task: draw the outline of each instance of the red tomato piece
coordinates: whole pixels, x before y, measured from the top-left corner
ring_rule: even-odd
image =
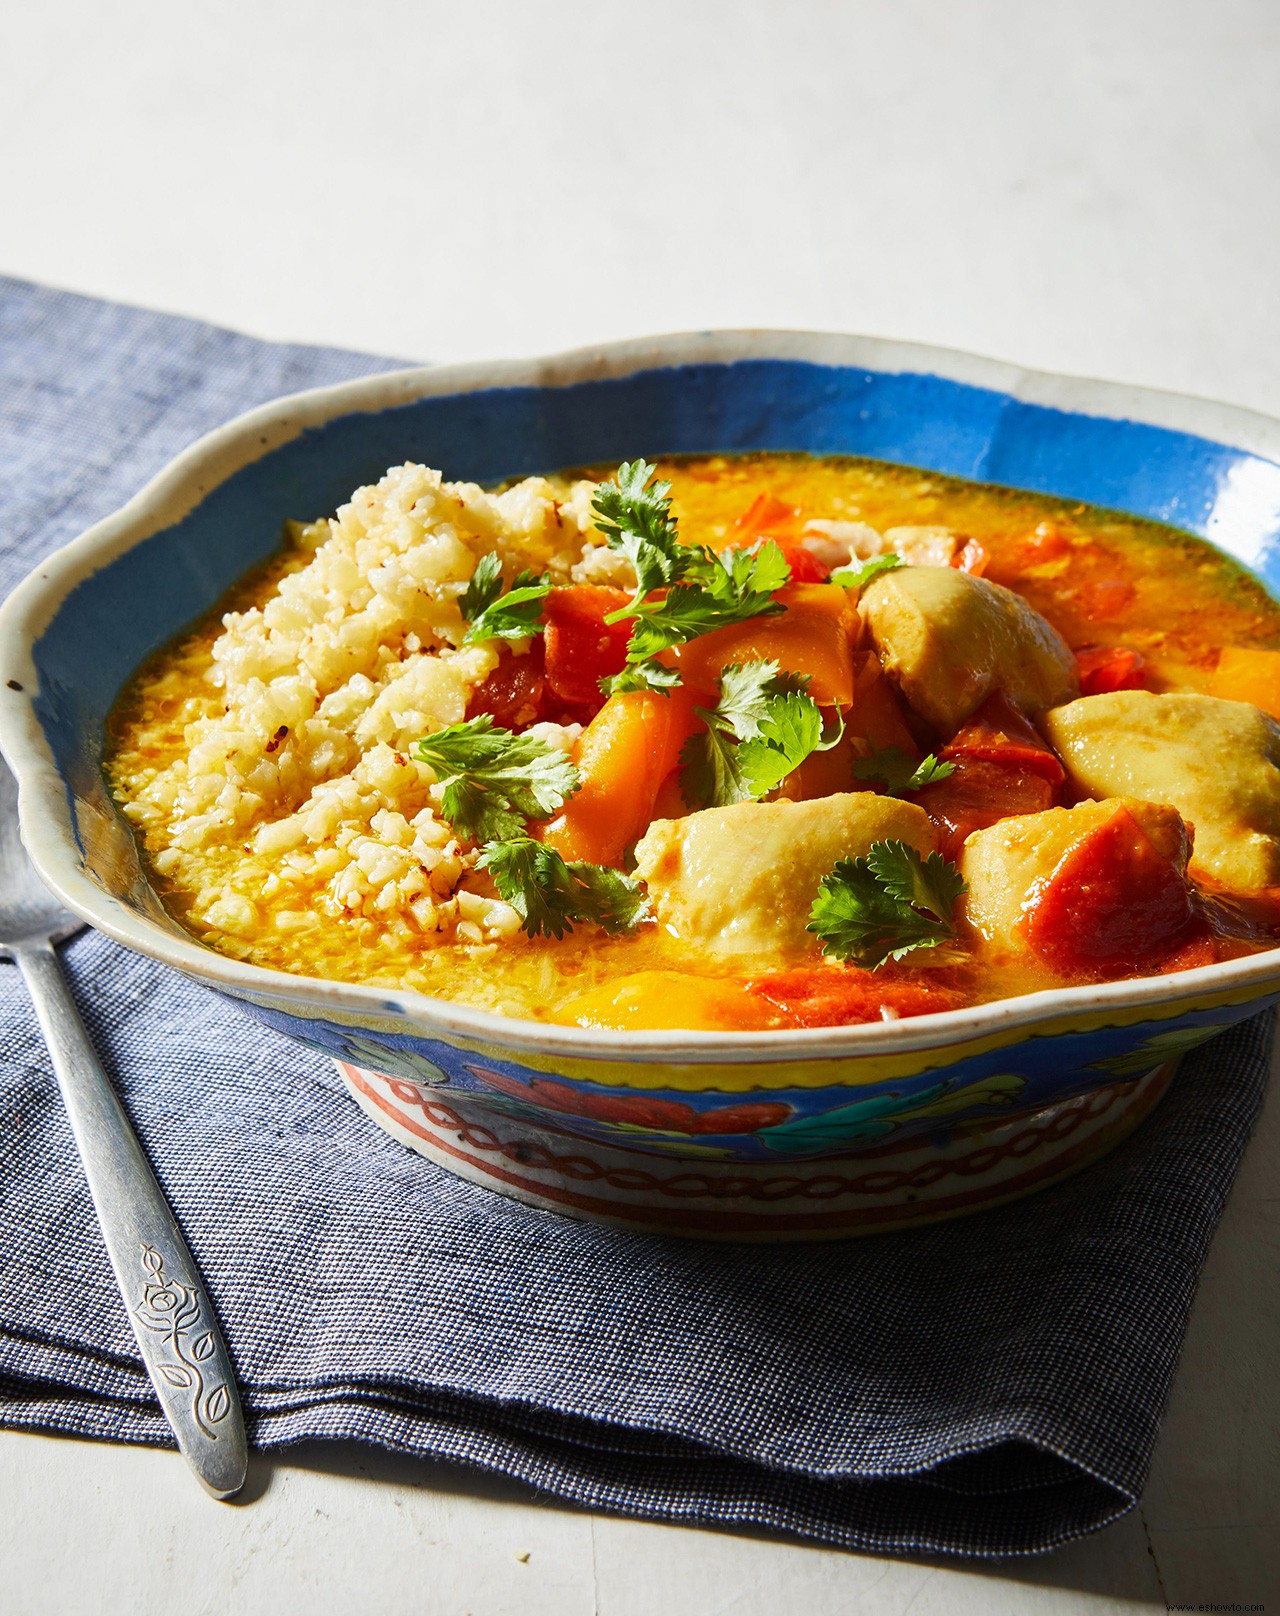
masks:
[[[893,975],[889,967],[873,973],[853,966],[799,967],[746,980],[747,990],[771,1003],[788,1016],[796,1027],[834,1026],[879,1021],[887,1009],[890,1020],[953,1009],[963,1002],[964,994],[948,980],[944,971],[933,971],[913,978]]]
[[[965,543],[955,556],[951,564],[956,569],[966,571],[976,576],[981,576],[986,572],[990,558],[985,548],[974,539],[966,539]]]
[[[551,691],[563,704],[597,711],[605,699],[599,681],[622,670],[626,661],[626,649],[631,629],[629,618],[612,624],[604,622],[607,615],[626,605],[630,597],[621,591],[601,586],[582,585],[553,589],[547,596],[544,609],[546,680]]]
[[[469,701],[466,714],[469,719],[487,713],[501,727],[518,730],[547,717],[543,647],[540,639],[534,639],[527,654],[514,656],[504,647],[501,652],[499,664],[474,691]]]
[[[941,835],[940,850],[945,858],[956,859],[967,836],[1007,817],[1043,811],[1055,805],[1058,790],[1039,769],[1031,769],[1012,761],[996,762],[979,756],[961,755],[954,758],[955,770],[949,777],[914,793],[912,799],[926,811]]]
[[[1055,969],[1069,975],[1111,975],[1118,971],[1152,968],[1188,938],[1195,918],[1191,889],[1175,863],[1159,851],[1128,808],[1121,806],[1104,822],[1076,843],[1034,893],[1020,926],[1031,950]]]
[[[1137,652],[1123,647],[1087,646],[1075,652],[1082,696],[1145,688],[1145,665],[1143,657]]]
[[[996,692],[986,700],[970,720],[938,754],[943,760],[979,759],[1019,768],[1040,774],[1056,788],[1065,781],[1065,772],[1059,759],[1022,713],[1003,692]]]
[[[792,540],[780,538],[777,534],[757,532],[735,537],[722,547],[721,554],[728,550],[748,548],[770,539],[781,550],[790,570],[790,584],[826,583],[831,573],[805,546]]]
[[[1090,622],[1106,621],[1120,616],[1134,603],[1137,593],[1135,586],[1129,580],[1114,578],[1102,578],[1082,584],[1075,592],[1081,614]]]
[[[734,521],[733,531],[736,536],[730,547],[751,542],[759,536],[780,531],[793,535],[801,516],[800,508],[790,506],[767,492],[757,496],[749,508]]]

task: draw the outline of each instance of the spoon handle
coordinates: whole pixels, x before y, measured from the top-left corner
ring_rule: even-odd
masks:
[[[231,1496],[243,1485],[247,1466],[247,1447],[242,1413],[234,1376],[212,1305],[183,1238],[117,1096],[94,1053],[51,944],[33,944],[12,951],[27,983],[52,1059],[113,1268],[150,1378],[182,1453],[206,1489],[217,1498]]]

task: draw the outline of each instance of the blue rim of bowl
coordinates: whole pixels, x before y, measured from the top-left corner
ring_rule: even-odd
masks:
[[[1161,428],[1257,457],[1280,477],[1280,421],[1253,411],[1175,393],[1030,370],[954,350],[844,334],[760,329],[677,333],[579,349],[548,357],[396,370],[282,397],[235,418],[191,444],[123,507],[41,562],[0,607],[0,747],[18,779],[22,837],[43,879],[73,912],[123,945],[236,997],[343,1011],[370,1021],[394,1017],[412,1028],[470,1045],[591,1061],[707,1065],[902,1055],[1010,1033],[1114,1012],[1126,1024],[1166,1004],[1170,1015],[1206,994],[1238,993],[1242,1000],[1280,988],[1280,949],[1168,975],[1043,990],[1018,997],[889,1023],[767,1032],[707,1033],[678,1030],[628,1035],[511,1018],[413,992],[306,977],[240,962],[141,916],[100,887],[82,868],[67,785],[59,772],[37,714],[38,680],[32,650],[73,588],[143,540],[182,519],[228,476],[309,430],[345,414],[376,413],[427,398],[507,388],[558,388],[692,365],[729,365],[745,360],[787,360],[877,374],[937,378],[1005,395],[1009,401],[1087,418]]]

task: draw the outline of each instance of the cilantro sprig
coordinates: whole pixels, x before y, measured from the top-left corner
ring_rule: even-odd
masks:
[[[655,660],[645,660],[634,664],[628,664],[619,672],[600,679],[600,687],[606,696],[622,693],[645,690],[667,693],[681,683],[678,670]]]
[[[900,841],[875,842],[864,857],[841,860],[823,880],[812,906],[808,929],[821,939],[824,953],[872,970],[917,950],[952,940],[956,934],[953,916],[955,901],[968,889],[955,865],[933,852],[924,860],[915,849]]]
[[[826,729],[820,707],[807,693],[807,678],[782,673],[774,660],[729,665],[721,675],[719,699],[714,709],[694,708],[706,730],[690,738],[681,752],[681,789],[691,807],[721,806],[760,798],[775,788],[813,752],[832,748],[843,734],[843,724],[837,715],[834,731]]]
[[[860,780],[881,786],[885,795],[901,796],[947,778],[955,771],[955,763],[940,760],[931,753],[918,763],[902,748],[890,746],[874,751],[869,757],[858,759],[853,766],[854,775]]]
[[[550,577],[545,574],[540,577],[529,570],[521,570],[508,591],[503,589],[501,560],[495,552],[486,552],[479,560],[466,590],[459,598],[460,612],[470,622],[462,644],[473,644],[500,638],[514,639],[527,637],[539,631],[543,602],[551,587]]]
[[[501,896],[520,915],[523,929],[530,937],[547,935],[558,939],[577,922],[593,922],[612,935],[634,929],[652,915],[647,896],[636,879],[617,870],[581,861],[566,862],[559,853],[529,837],[520,836],[487,844],[477,863],[488,869]]]
[[[607,621],[618,621],[631,613],[651,591],[672,585],[687,574],[697,558],[697,551],[680,542],[676,523],[671,514],[670,482],[653,480],[657,468],[641,459],[620,465],[614,479],[598,486],[592,507],[600,519],[594,525],[605,535],[607,545],[632,563],[638,581],[632,603],[610,615]]]
[[[842,587],[861,590],[876,578],[906,565],[901,556],[892,552],[886,552],[834,572],[829,581]]]
[[[503,841],[524,833],[528,820],[548,819],[579,786],[578,769],[564,753],[528,735],[497,727],[489,715],[481,715],[436,732],[413,743],[412,756],[432,768],[443,787],[441,811],[457,834],[476,842]]]
[[[609,615],[607,622],[634,619],[627,655],[629,665],[645,664],[665,650],[720,628],[781,612],[784,608],[773,597],[789,580],[790,568],[778,545],[769,539],[752,548],[731,550],[724,558],[704,546],[682,544],[671,509],[670,483],[654,480],[657,467],[642,460],[622,464],[613,480],[599,486],[593,505],[608,546],[632,561],[638,582],[631,602]]]

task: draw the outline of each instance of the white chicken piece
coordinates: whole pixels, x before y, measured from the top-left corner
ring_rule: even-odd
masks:
[[[861,791],[804,802],[748,802],[697,812],[678,820],[656,820],[636,847],[637,874],[646,882],[658,921],[677,938],[713,945],[718,953],[807,953],[819,945],[805,929],[820,882],[840,859],[864,855],[876,841],[900,840],[925,856],[935,848],[935,833],[925,813],[917,805]]]
[[[1082,802],[1071,808],[1056,808],[1007,818],[967,836],[958,865],[969,889],[962,901],[965,919],[987,949],[1001,955],[1025,952],[1028,948],[1020,927],[1028,900],[1037,884],[1048,879],[1070,850],[1089,833],[1108,821],[1122,801],[1159,853],[1185,874],[1191,842],[1181,816],[1172,808],[1134,799]]]
[[[1079,691],[1074,656],[1055,629],[1020,596],[998,584],[949,567],[905,566],[877,577],[861,592],[860,609],[886,672],[897,682],[909,706],[945,734],[952,734],[995,690],[1003,690],[1018,707],[1034,714],[1067,701]]]
[[[1233,890],[1245,892],[1280,884],[1280,725],[1253,705],[1192,693],[1120,691],[1081,698],[1044,715],[1043,726],[1077,790],[1098,797],[1124,796],[1173,805],[1196,830],[1192,868]]]

